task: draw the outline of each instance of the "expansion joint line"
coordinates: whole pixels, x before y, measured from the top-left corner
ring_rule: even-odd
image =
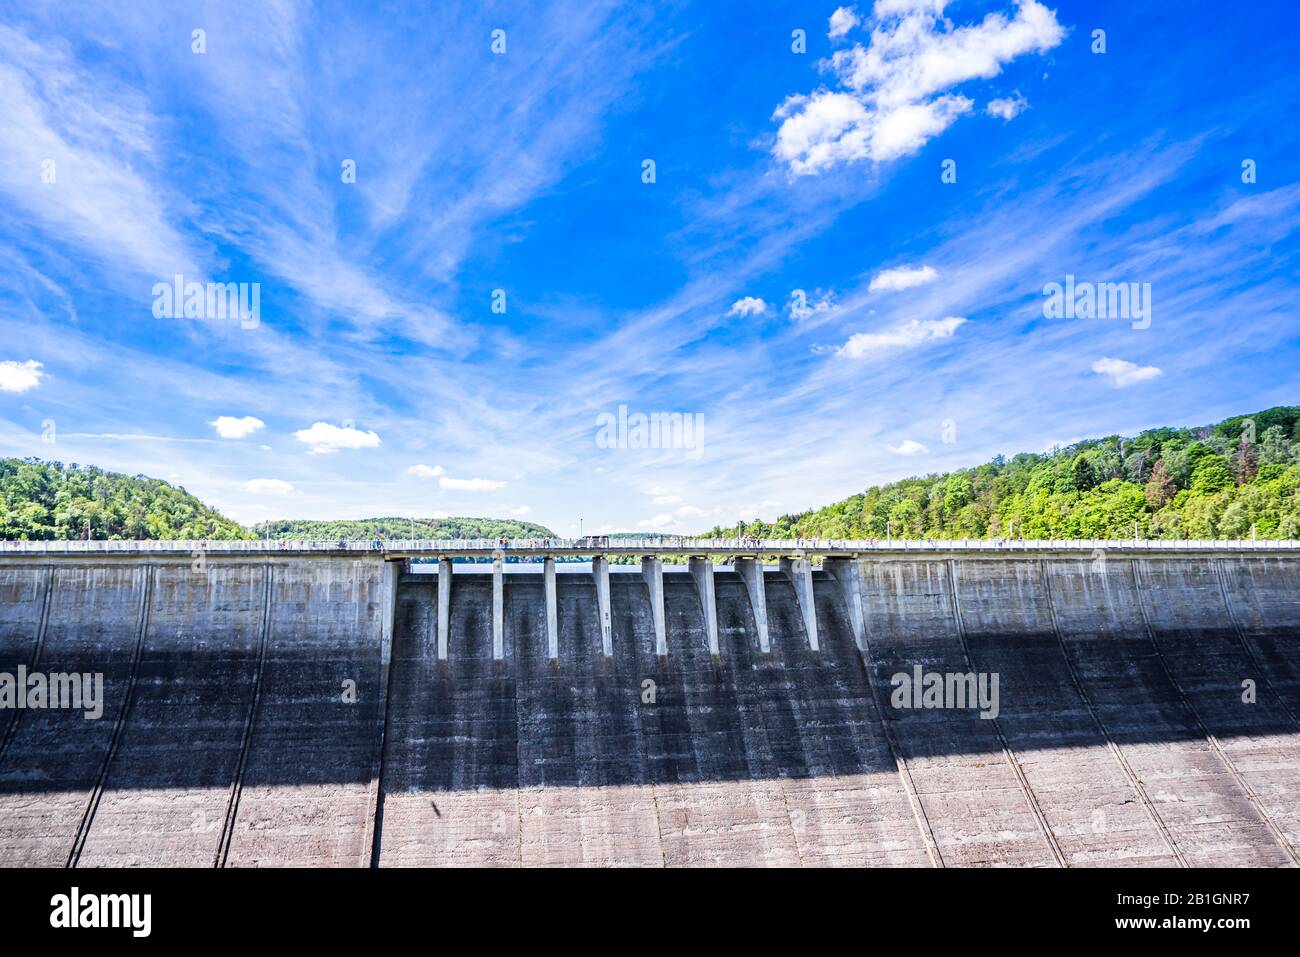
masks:
[[[1001,728],[997,718],[992,718],[991,722],[1001,745],[1005,758],[1012,770],[1048,844],[1058,864],[1063,867],[1069,866],[1023,771]],[[967,639],[957,588],[955,560],[950,558],[947,563],[953,615],[959,640],[967,665],[971,672],[975,670]]]
[[[779,785],[782,801],[786,812],[787,822],[790,828],[792,838],[796,852],[796,857],[801,868],[805,867],[797,830],[794,825],[792,813],[790,809],[788,795],[783,785]]]
[[[269,562],[264,565],[262,612],[259,631],[257,664],[255,669],[251,699],[242,737],[239,758],[233,777],[220,839],[214,855],[213,866],[220,869],[226,866],[233,838],[235,822],[242,793],[243,781],[251,745],[251,740],[259,707],[262,681],[269,640],[271,606],[274,592],[274,565]]]
[[[391,575],[391,601],[385,600],[382,613],[387,619],[387,661],[384,660],[383,637],[384,623],[381,623],[380,684],[377,701],[382,711],[377,720],[378,741],[375,760],[372,766],[372,792],[366,837],[362,844],[362,867],[378,868],[380,859],[383,809],[384,798],[382,780],[393,684],[391,673],[395,665],[395,651],[397,604],[397,591],[400,585],[402,569],[390,569],[386,562],[383,567],[385,580]]]
[[[874,664],[870,650],[870,637],[864,625],[863,645],[858,658],[865,672],[868,686],[883,736],[904,787],[904,791],[914,820],[921,834],[928,859],[932,867],[945,868],[946,864],[944,860],[903,753],[895,740],[884,711],[884,702],[878,693],[874,673]]]
[[[1161,835],[1168,849],[1182,867],[1189,867],[1188,863],[1156,809],[1145,788],[1133,770],[1098,713],[1071,659],[1057,620],[1053,591],[1046,561],[1040,559],[1040,572],[1046,596],[1051,626],[1073,685],[1095,724],[1106,740],[1109,749],[1125,775],[1128,782],[1141,799],[1149,818]]]
[[[40,614],[38,622],[36,640],[28,667],[29,672],[36,670],[43,654],[53,590],[54,566],[50,565],[46,567]],[[20,719],[26,709],[14,710],[0,738],[0,761],[2,761],[4,754],[17,733]]]
[[[116,755],[127,719],[134,702],[139,663],[141,659],[149,622],[149,612],[155,575],[153,565],[144,565],[136,641],[131,661],[127,689],[116,720],[110,742],[102,760],[94,787],[80,823],[77,835],[66,864],[67,868],[76,868],[82,853],[101,799],[111,765]]]
[[[1222,595],[1229,618],[1239,643],[1264,685],[1288,715],[1296,726],[1300,728],[1300,719],[1284,698],[1274,688],[1267,672],[1252,649],[1236,613],[1227,584],[1227,577],[1222,558],[1217,558],[1214,563]]]
[[[1160,644],[1151,625],[1145,602],[1145,593],[1140,571],[1141,559],[1135,558],[1131,562],[1139,609],[1145,630],[1163,670],[1198,729],[1240,788],[1276,842],[1296,866],[1300,866],[1300,861],[1290,844],[1268,815],[1258,797],[1222,747],[1218,739],[1205,724],[1170,668]]]

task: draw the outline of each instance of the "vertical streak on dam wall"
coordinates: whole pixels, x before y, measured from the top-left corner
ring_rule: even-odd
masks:
[[[368,864],[372,867],[379,867],[379,836],[382,825],[382,769],[391,700],[391,666],[396,618],[397,593],[405,562],[384,562],[380,578],[380,632],[379,636],[380,656],[380,675],[377,695],[378,711],[375,717],[376,744],[373,748],[367,799],[368,813],[362,845],[368,849]]]
[[[1219,560],[1225,590],[1233,616],[1262,679],[1256,684],[1268,683],[1294,719],[1300,714],[1300,612],[1300,570],[1295,563],[1272,558],[1244,557]]]
[[[867,637],[881,713],[892,726],[892,736],[905,763],[944,863],[951,866],[988,865],[1051,866],[1057,862],[1017,777],[1007,763],[1001,742],[990,721],[979,718],[977,709],[893,708],[891,677],[901,673],[911,680],[918,666],[922,672],[965,673],[970,670],[958,631],[948,569],[943,561],[893,560],[864,563],[862,585]]]
[[[639,711],[640,682],[631,645],[614,642],[612,658],[604,657],[596,586],[590,575],[561,573],[557,577],[559,657],[550,661],[538,609],[543,609],[542,582],[523,579],[508,584],[511,606],[510,628],[514,628],[519,734],[520,863],[526,866],[659,866],[663,862],[654,797],[646,781]]]
[[[95,793],[131,679],[132,664],[137,649],[148,566],[124,564],[102,565],[70,565],[56,567],[52,580],[44,644],[38,666],[44,672],[97,672],[103,675],[104,715],[98,720],[87,720],[82,711],[67,709],[28,710],[15,715],[10,742],[0,762],[0,866],[64,866],[72,853],[90,802]]]
[[[221,839],[252,700],[269,565],[212,563],[198,573],[186,563],[156,566],[146,632],[131,705],[78,861],[80,866],[211,866]]]
[[[405,575],[399,588],[391,674],[392,694],[380,789],[383,807],[379,862],[381,866],[512,866],[518,863],[520,851],[518,738],[515,681],[508,668],[514,642],[511,629],[505,629],[504,661],[493,661],[492,576],[456,574],[451,590],[447,661],[437,661],[439,586],[427,576]]]
[[[382,779],[381,865],[489,863],[619,865],[926,863],[925,848],[886,742],[835,582],[816,575],[823,650],[811,651],[793,589],[780,575],[767,576],[765,587],[773,619],[771,655],[760,654],[748,593],[738,574],[720,571],[716,578],[720,655],[711,655],[705,613],[693,577],[670,571],[663,576],[668,655],[659,655],[648,587],[639,574],[612,575],[613,657],[605,658],[595,585],[585,574],[559,574],[559,657],[548,658],[543,582],[530,576],[506,576],[506,660],[492,664],[485,620],[486,576],[459,574],[453,590],[452,653],[445,668],[433,662],[438,587],[422,575],[405,576],[400,589],[392,674],[393,692]],[[474,716],[486,701],[496,716],[486,721]]]
[[[829,573],[815,572],[812,577],[816,624],[820,632],[819,650],[811,650],[806,637],[797,643],[783,633],[780,642],[790,655],[786,665],[796,686],[810,689],[809,704],[803,719],[809,732],[825,741],[826,751],[810,768],[811,776],[783,781],[783,787],[799,841],[802,864],[816,866],[925,866],[930,863],[926,845],[933,839],[923,821],[918,822],[904,778],[900,776],[854,632],[842,587]]]
[[[16,675],[19,665],[34,669],[40,656],[49,608],[53,570],[49,567],[0,567],[0,606],[5,612],[0,618],[0,671]],[[15,709],[0,710],[0,758],[1,762],[21,712]]]
[[[1254,661],[1234,628],[1214,562],[1181,562],[1172,560],[1137,559],[1134,566],[1153,642],[1168,672],[1215,747],[1250,794],[1273,834],[1295,864],[1300,846],[1300,747],[1293,736],[1297,728],[1278,697],[1263,682],[1258,682],[1257,699],[1251,704],[1243,700],[1243,681],[1257,675]]]
[[[225,867],[227,863],[240,801],[254,724],[258,710],[267,653],[274,583],[277,575],[277,567],[269,562],[264,565],[262,589],[263,593],[257,644],[257,656],[251,690],[251,698],[245,718],[240,743],[239,755],[232,781],[220,838],[213,862],[215,867]]]
[[[384,567],[375,561],[336,559],[293,563],[274,581],[266,660],[227,861],[230,866],[366,866],[371,858],[369,829],[373,807],[371,780],[375,765],[381,707],[382,664],[381,659]]]
[[[669,572],[663,576],[669,646],[667,656],[658,656],[650,593],[644,583],[625,575],[614,579],[615,644],[624,643],[635,649],[638,674],[654,683],[654,702],[636,698],[645,743],[644,757],[658,812],[665,866],[714,865],[751,866],[799,864],[797,841],[779,785],[772,772],[781,761],[766,725],[773,707],[788,703],[738,682],[740,662],[749,659],[748,649],[727,645],[718,659],[709,653],[707,627],[695,584],[688,574]],[[722,588],[717,596],[721,621],[730,617]],[[771,676],[771,664],[755,669],[760,682]],[[787,742],[792,752],[799,750],[796,738]]]
[[[1147,628],[1131,560],[1116,558],[1103,560],[1055,560],[1046,563],[1059,633],[1067,658],[1091,700],[1100,721],[1141,783],[1155,812],[1189,866],[1257,866],[1286,864],[1287,858],[1230,766],[1216,752],[1161,660]],[[1101,823],[1109,829],[1113,823],[1106,817]]]

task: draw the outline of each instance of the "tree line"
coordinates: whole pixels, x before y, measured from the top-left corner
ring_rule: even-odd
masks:
[[[1172,539],[1259,538],[1300,539],[1300,408],[1279,407],[1197,428],[1157,428],[1133,437],[1112,436],[1079,442],[1044,454],[1022,453],[1008,459],[1001,455],[975,468],[911,478],[870,488],[843,501],[819,509],[781,516],[772,523],[756,520],[713,529],[706,535],[775,537],[951,539],[1013,537],[1030,539],[1131,538]]]
[[[161,480],[106,471],[96,467],[28,459],[0,458],[0,539],[55,540],[102,539],[241,539],[254,537],[239,524],[207,506],[186,491]]]

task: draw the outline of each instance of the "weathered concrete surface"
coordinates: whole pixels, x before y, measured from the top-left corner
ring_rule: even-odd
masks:
[[[243,777],[238,784],[227,866],[364,866],[370,861],[370,822],[374,811],[372,781],[378,772],[381,673],[381,652],[384,570],[378,562],[338,560],[291,564],[273,579],[266,653]]]
[[[213,565],[200,575],[186,565],[156,566],[148,621],[131,704],[78,864],[82,866],[211,866],[216,862],[252,702],[271,565]]]
[[[1144,600],[1143,605],[1159,655],[1183,697],[1265,819],[1277,843],[1288,845],[1293,862],[1300,844],[1300,728],[1264,680],[1268,673],[1260,671],[1234,626],[1224,596],[1224,584],[1212,562],[1193,563],[1142,559],[1135,562]],[[1244,701],[1243,681],[1256,682],[1254,703]]]
[[[1055,600],[1049,601],[1042,565],[1031,561],[954,562],[958,600],[973,669],[999,675],[1001,710],[995,721],[1028,789],[1027,796],[1043,819],[1045,830],[1067,866],[1108,865],[1174,865],[1178,863],[1157,819],[1150,813],[1139,785],[1110,744],[1105,728],[1090,708],[1055,635]]]
[[[7,566],[0,569],[0,671],[15,675],[19,665],[34,666],[42,633],[42,628],[52,571],[49,567],[33,567]],[[18,712],[15,708],[0,710],[0,757],[2,757]]]
[[[1052,866],[1058,863],[1033,807],[1001,745],[994,722],[980,718],[974,709],[950,710],[897,709],[891,705],[891,677],[897,673],[911,674],[918,664],[925,672],[964,673],[971,671],[958,630],[950,573],[946,562],[910,562],[867,563],[862,582],[865,620],[879,704],[915,788],[924,818],[932,832],[941,864],[948,866],[991,865]],[[979,643],[974,633],[967,640]]]
[[[83,557],[0,563],[0,668],[104,672],[106,715],[93,722],[72,711],[0,711],[0,864],[672,866],[1295,864],[1300,833],[1300,561],[1267,556],[1059,557],[995,555],[873,558],[811,575],[813,607],[801,602],[787,575],[766,573],[757,599],[737,572],[715,567],[716,655],[698,577],[671,565],[662,572],[663,633],[657,631],[649,582],[636,572],[610,575],[608,657],[595,576],[557,574],[553,658],[543,575],[504,574],[499,639],[493,622],[493,576],[457,573],[448,603],[437,575],[404,574],[395,587],[382,561],[341,557],[210,561],[204,574],[164,557],[94,564]],[[997,720],[980,719],[977,708],[899,709],[892,700],[892,676],[922,670],[999,676]],[[755,607],[770,625],[764,653]],[[817,621],[820,648],[812,648],[807,621]],[[438,634],[447,635],[447,660],[438,661]]]
[[[98,672],[103,674],[104,712],[99,720],[86,720],[83,712],[65,709],[26,710],[15,714],[7,747],[0,759],[0,865],[64,866],[69,860],[100,776],[128,690],[139,637],[147,580],[153,569],[147,565],[59,565],[54,572],[44,641],[37,667],[43,672]]]
[[[1272,558],[1244,557],[1220,559],[1226,590],[1236,622],[1239,626],[1262,679],[1267,681],[1293,717],[1300,715],[1300,613],[1300,562]]]
[[[1139,782],[1152,809],[1188,866],[1279,865],[1287,863],[1286,851],[1278,845],[1230,765],[1216,751],[1180,693],[1146,626],[1132,562],[1126,558],[1101,561],[1067,561],[1047,563],[1046,570],[1066,659],[1074,669],[1104,728]],[[1110,830],[1112,820],[1102,817],[1100,827]]]
[[[749,597],[738,574],[719,572],[715,584],[722,655],[712,657],[698,586],[688,574],[663,575],[668,655],[659,655],[649,588],[640,575],[612,575],[613,658],[603,658],[595,584],[585,576],[559,575],[559,658],[547,659],[542,580],[507,580],[507,635],[512,642],[510,670],[491,671],[479,576],[462,576],[453,603],[451,634],[463,638],[446,670],[432,666],[427,637],[436,631],[436,585],[415,575],[405,578],[400,599],[383,786],[380,865],[445,864],[648,866],[926,863],[923,843],[885,742],[868,684],[846,623],[833,635],[836,655],[811,652],[792,585],[769,575],[767,602],[782,624],[772,656],[759,653]],[[828,581],[818,594],[828,613],[839,596]]]
[[[490,575],[457,575],[451,592],[448,661],[439,664],[434,651],[438,626],[437,584],[406,578],[399,591],[381,791],[380,821],[380,865],[513,865],[519,861],[518,743],[514,679],[505,661],[493,661],[492,586]],[[516,628],[503,633],[507,660],[514,649]]]

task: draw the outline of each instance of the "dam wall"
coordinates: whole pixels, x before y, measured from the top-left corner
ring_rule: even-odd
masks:
[[[16,616],[1,612],[0,671],[13,673],[20,662],[33,671],[103,674],[103,715],[92,721],[75,709],[6,710],[11,725],[0,749],[0,866],[368,864],[379,746],[385,589],[392,592],[396,577],[384,563],[326,559],[309,562],[210,562],[199,572],[186,562],[53,563],[43,570],[0,565],[0,594],[14,596]],[[33,615],[34,592],[49,579],[44,626]],[[347,701],[345,682],[355,682],[356,696]]]
[[[0,558],[0,671],[102,673],[103,716],[89,721],[76,709],[0,709],[0,865],[359,866],[1295,866],[1300,842],[1300,556],[1261,553],[1129,554],[1119,551],[1030,554],[904,553],[753,572],[738,565],[647,566],[608,573],[610,654],[602,633],[601,572],[432,574],[375,555],[208,557],[202,567],[168,556]],[[997,680],[991,703],[898,697],[917,674]]]

